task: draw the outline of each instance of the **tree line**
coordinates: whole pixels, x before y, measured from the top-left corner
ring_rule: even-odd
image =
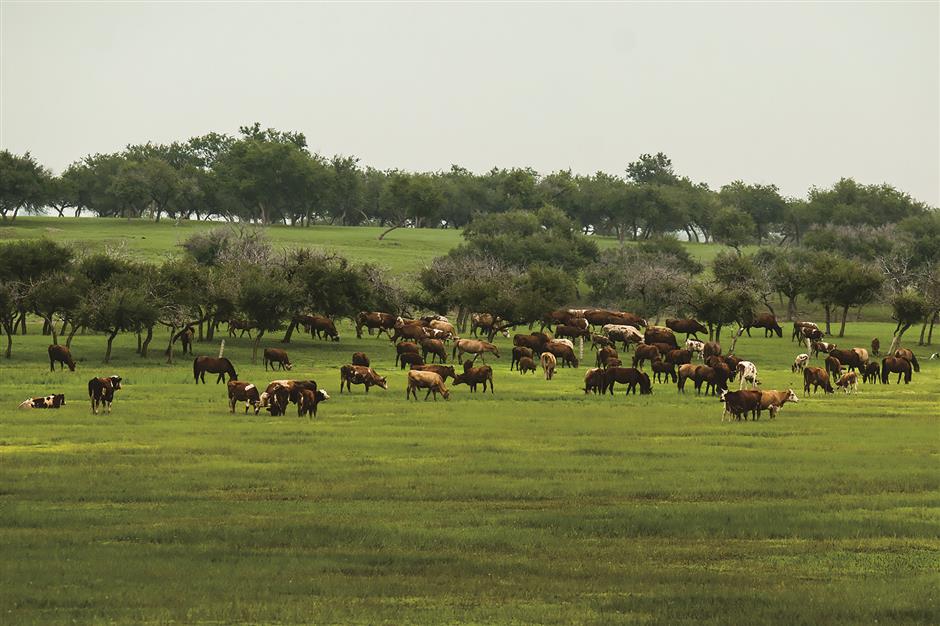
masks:
[[[931,208],[887,184],[864,185],[846,177],[825,189],[810,188],[806,198],[786,198],[775,185],[734,181],[716,190],[678,174],[665,154],[643,154],[620,174],[577,175],[566,169],[542,175],[530,168],[495,168],[481,175],[455,165],[446,171],[418,172],[362,166],[357,157],[338,155],[329,158],[310,151],[303,133],[263,128],[258,123],[241,127],[236,135],[211,133],[168,144],[129,145],[121,152],[85,156],[54,176],[32,156],[0,151],[0,219],[13,221],[18,214],[53,210],[61,217],[65,214],[154,219],[221,219],[237,222],[307,226],[318,223],[398,227],[465,228],[475,217],[556,206],[584,232],[608,235],[623,241],[645,240],[672,233],[682,233],[689,241],[720,241],[736,247],[773,240],[800,243],[816,228],[849,226],[876,229],[928,212]]]

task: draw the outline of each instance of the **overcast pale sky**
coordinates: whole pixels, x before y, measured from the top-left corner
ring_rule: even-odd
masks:
[[[620,173],[639,153],[663,151],[671,157],[678,172],[717,187],[734,179],[777,184],[786,195],[803,196],[811,185],[828,186],[844,175],[866,183],[888,182],[933,205],[940,206],[940,2],[910,3],[476,4],[32,3],[3,1],[0,145],[15,152],[30,151],[56,172],[87,153],[116,151],[129,143],[183,139],[212,130],[232,133],[247,122],[304,132],[312,149],[324,154],[353,154],[364,164],[419,170],[447,169],[453,162],[481,172],[495,166],[531,166],[543,173],[559,169]]]

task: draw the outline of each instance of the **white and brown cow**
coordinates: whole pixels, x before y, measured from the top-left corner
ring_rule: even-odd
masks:
[[[21,409],[57,409],[61,406],[65,405],[66,403],[64,394],[55,394],[42,397],[33,397],[25,400],[17,407]]]
[[[246,414],[253,405],[256,416],[261,409],[260,393],[257,387],[250,383],[242,381],[230,380],[227,382],[230,411],[234,414],[236,404],[241,401],[245,402],[245,412]]]

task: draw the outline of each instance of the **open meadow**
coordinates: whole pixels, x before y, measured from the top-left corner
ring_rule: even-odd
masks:
[[[714,397],[679,396],[673,384],[655,385],[652,396],[586,396],[581,389],[585,368],[562,369],[554,381],[509,371],[509,340],[499,337],[502,359],[494,359],[496,393],[483,395],[452,384],[450,401],[405,401],[405,373],[393,368],[394,350],[386,338],[357,338],[347,322],[337,344],[296,333],[289,349],[296,379],[313,378],[332,395],[314,420],[288,415],[229,413],[223,384],[194,385],[190,358],[164,363],[165,334],[155,338],[150,359],[135,356],[133,335],[119,335],[111,365],[103,364],[104,336],[76,335],[73,346],[78,371],[49,372],[46,345],[36,326],[14,343],[14,359],[0,361],[0,605],[5,623],[433,623],[452,622],[577,623],[934,623],[938,621],[940,363],[915,349],[923,368],[910,385],[861,385],[857,395],[805,396],[789,365],[800,349],[787,338],[742,337],[736,352],[756,362],[765,388],[796,388],[801,402],[785,406],[775,421],[720,422],[721,405]],[[366,351],[390,388],[339,394],[338,369],[356,349]],[[125,377],[111,414],[91,415],[86,388],[89,377],[114,373]],[[226,340],[225,354],[236,364],[239,378],[261,385],[280,376],[251,363],[248,337]],[[839,344],[867,346],[872,336],[890,337],[891,324],[854,323]],[[59,410],[15,410],[24,397],[65,392],[68,404]],[[217,354],[218,344],[195,344],[195,354]]]

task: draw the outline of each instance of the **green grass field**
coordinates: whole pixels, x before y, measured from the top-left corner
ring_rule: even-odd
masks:
[[[74,337],[77,372],[48,372],[45,338],[35,324],[14,342],[13,358],[0,364],[0,623],[597,623],[713,624],[937,623],[940,576],[940,362],[927,360],[931,349],[914,348],[923,366],[910,385],[863,385],[856,396],[805,396],[789,365],[800,349],[786,338],[743,337],[736,353],[757,362],[765,388],[796,388],[802,402],[787,405],[775,421],[721,423],[721,404],[713,397],[679,396],[673,385],[655,385],[653,396],[585,396],[581,388],[585,368],[563,369],[554,381],[509,372],[509,341],[499,338],[504,358],[494,361],[496,395],[470,394],[465,386],[453,387],[450,402],[406,402],[404,373],[392,367],[394,351],[386,339],[357,338],[345,322],[339,344],[297,335],[289,346],[294,378],[313,378],[332,394],[316,420],[228,412],[224,385],[194,385],[188,356],[169,366],[161,354],[167,337],[156,337],[149,360],[135,356],[133,336],[119,336],[111,364],[104,364],[105,337],[89,334]],[[333,248],[355,260],[379,262],[398,274],[443,253],[461,240],[457,231],[395,231],[385,243],[376,241],[378,228],[269,229],[275,244]],[[174,245],[205,224],[176,226],[117,220],[30,218],[0,229],[0,240],[51,235],[89,249],[97,243],[123,247],[133,257],[154,260],[180,251]],[[389,390],[338,394],[338,369],[358,349],[389,379]],[[92,416],[87,398],[87,379],[114,373],[125,377],[111,415]],[[227,340],[225,354],[235,362],[240,378],[260,385],[280,377],[251,362],[248,337]],[[887,345],[893,324],[853,321],[841,346],[867,346],[874,335]],[[69,403],[59,411],[15,410],[25,397],[64,391]],[[713,246],[691,246],[700,259],[716,253]],[[196,354],[217,354],[216,344],[196,344]]]

